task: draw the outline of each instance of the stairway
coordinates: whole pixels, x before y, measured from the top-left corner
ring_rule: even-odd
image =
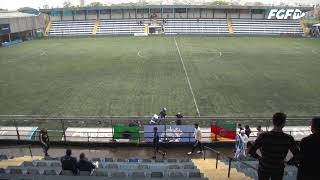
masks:
[[[252,178],[248,177],[244,174],[240,172],[238,172],[235,168],[231,168],[230,178],[228,178],[228,166],[223,163],[224,162],[219,161],[217,170],[215,167],[216,161],[215,159],[205,159],[207,160],[199,159],[192,159],[192,161],[197,167],[200,171],[206,177],[210,180],[252,180]]]

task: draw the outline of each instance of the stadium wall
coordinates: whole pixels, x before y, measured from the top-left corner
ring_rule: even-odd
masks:
[[[41,14],[37,16],[23,17],[5,18],[0,18],[0,24],[10,24],[11,33],[16,33],[21,32],[34,30],[39,29],[44,29],[45,27],[45,21],[44,14]]]

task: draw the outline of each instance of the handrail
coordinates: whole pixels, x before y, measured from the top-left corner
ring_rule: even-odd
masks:
[[[215,153],[216,155],[216,170],[218,167],[218,163],[221,152],[218,151],[214,149],[207,146],[203,146],[204,152],[203,156],[204,154],[204,161],[206,158],[206,149],[207,149]]]

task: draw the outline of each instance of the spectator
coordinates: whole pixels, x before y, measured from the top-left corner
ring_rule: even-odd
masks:
[[[81,153],[79,158],[81,159],[77,162],[76,166],[79,171],[87,171],[91,173],[93,169],[97,168],[96,167],[93,163],[88,161],[86,158],[84,153]]]
[[[242,124],[238,124],[239,134],[241,130],[243,130]]]
[[[163,119],[165,118],[167,114],[166,113],[167,110],[164,106],[164,109],[163,107],[159,114],[160,118]]]
[[[159,118],[157,114],[154,114],[151,118],[149,122],[150,125],[156,125],[158,122],[158,118]]]
[[[76,158],[75,158],[71,156],[72,152],[70,149],[67,149],[66,151],[66,155],[61,158],[62,168],[62,170],[69,170],[73,172],[73,174],[77,174],[77,169],[76,164],[77,162]]]
[[[248,136],[245,134],[245,130],[241,130],[240,133],[237,134],[236,139],[236,148],[235,159],[240,159],[242,157],[246,158],[246,154],[247,144],[249,140]]]
[[[260,134],[251,148],[249,152],[253,157],[259,160],[258,174],[259,180],[269,180],[270,178],[273,180],[282,180],[284,173],[284,167],[285,169],[284,160],[287,155],[289,149],[295,158],[299,153],[298,148],[294,139],[291,135],[285,134],[282,130],[285,125],[286,119],[286,114],[282,113],[283,112],[278,112],[273,115],[273,123],[274,127],[271,131]],[[256,153],[260,148],[261,156]]]
[[[320,162],[320,154],[319,156],[320,148],[320,117],[317,117],[312,119],[312,123],[311,128],[312,134],[302,139],[300,144],[301,156],[300,164],[298,172],[298,180],[313,180],[320,179],[319,168],[319,167],[315,164]]]
[[[42,148],[45,155],[45,156],[49,156],[48,153],[49,148],[50,146],[50,142],[47,130],[48,129],[44,128],[40,131],[39,137]]]
[[[196,153],[202,153],[202,146],[201,142],[202,134],[199,126],[196,122],[194,125],[195,128],[193,136],[194,136],[195,140],[193,147],[191,152],[188,152],[188,156],[189,155],[193,154],[196,148],[198,147],[199,149],[200,150]]]
[[[179,111],[176,115],[177,119],[176,121],[176,125],[182,125],[182,120],[183,116]]]
[[[162,155],[163,157],[164,159],[166,154],[166,153],[160,150],[160,142],[159,144],[160,139],[159,135],[157,129],[158,131],[157,127],[154,127],[154,131],[153,142],[154,154],[153,159],[156,159],[156,154],[158,153]]]
[[[257,139],[262,132],[263,134],[263,131],[260,125],[258,126],[257,127]]]
[[[245,133],[249,139],[251,133],[251,129],[250,129],[249,125],[245,125]]]

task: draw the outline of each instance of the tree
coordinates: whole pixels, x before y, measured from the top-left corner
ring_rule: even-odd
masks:
[[[219,5],[217,6],[226,5],[230,5],[230,3],[222,0],[218,0],[218,1],[211,2],[210,5]]]
[[[35,14],[35,15],[39,14],[39,11],[36,9],[29,7],[24,7],[20,8],[16,11],[24,13]]]
[[[50,8],[48,4],[44,4],[46,5],[43,5],[43,9],[50,9]]]
[[[262,6],[265,5],[261,2],[254,2],[253,5],[256,6]]]
[[[64,2],[63,1],[63,6],[64,8],[68,8],[73,7],[73,6],[69,0]]]
[[[103,4],[99,2],[93,2],[88,5],[90,7],[99,7],[103,6]]]

